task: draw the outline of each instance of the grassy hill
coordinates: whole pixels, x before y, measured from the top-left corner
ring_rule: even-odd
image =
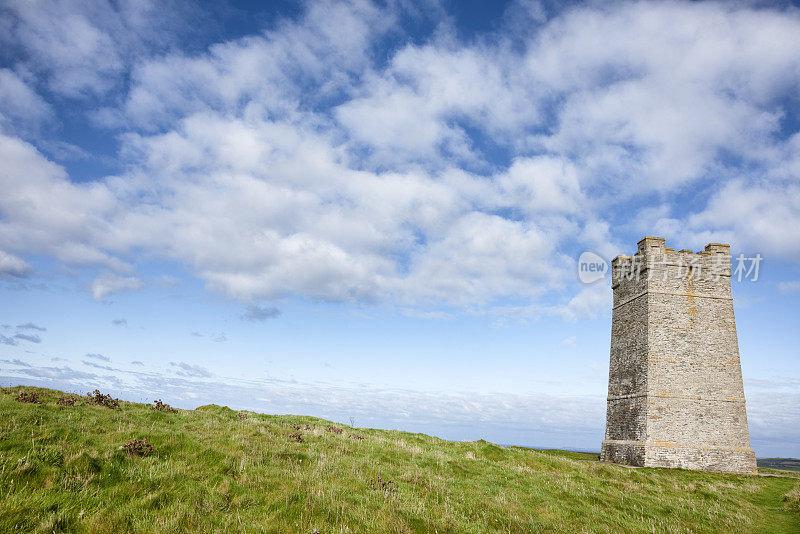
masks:
[[[83,532],[163,531],[378,532],[384,531],[449,532],[800,532],[800,480],[791,478],[740,476],[675,470],[631,469],[592,462],[597,456],[587,454],[500,447],[486,442],[450,442],[419,434],[348,427],[309,417],[264,415],[215,406],[173,412],[121,401],[118,408],[91,404],[89,399],[46,389],[16,387],[0,389],[0,531]]]
[[[759,458],[757,461],[759,469],[763,468],[776,469],[786,471],[791,471],[800,472],[800,459],[788,458]]]

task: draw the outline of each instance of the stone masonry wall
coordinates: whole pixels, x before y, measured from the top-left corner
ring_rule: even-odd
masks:
[[[728,245],[710,244],[699,254],[686,250],[677,252],[665,246],[664,239],[648,237],[640,241],[635,256],[618,256],[612,263],[612,284],[614,299],[606,434],[601,453],[602,460],[641,466],[670,467],[732,472],[755,472],[755,457],[750,445],[730,284],[730,254]]]

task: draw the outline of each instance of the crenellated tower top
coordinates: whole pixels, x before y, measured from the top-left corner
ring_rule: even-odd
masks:
[[[621,280],[644,277],[649,279],[656,275],[684,277],[690,274],[695,278],[703,277],[716,280],[722,277],[730,277],[731,273],[730,262],[730,245],[719,243],[708,243],[703,250],[695,252],[690,249],[683,249],[676,251],[671,247],[667,247],[665,238],[648,236],[640,240],[637,244],[637,250],[632,256],[624,255],[619,255],[612,260],[612,287],[616,287]]]

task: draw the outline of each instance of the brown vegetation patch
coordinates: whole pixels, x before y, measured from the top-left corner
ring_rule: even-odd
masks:
[[[394,493],[397,489],[396,484],[391,480],[383,480],[379,474],[375,481],[371,482],[370,485],[371,489],[378,491],[382,491],[388,494]]]
[[[95,405],[108,407],[112,409],[116,409],[120,408],[119,399],[113,398],[107,394],[102,394],[99,390],[95,389],[92,393],[87,393],[86,395],[89,403]]]
[[[168,404],[163,403],[160,398],[159,400],[154,401],[154,405],[150,408],[156,411],[158,411],[169,413],[176,413],[179,411]]]
[[[74,406],[76,402],[76,396],[72,395],[65,394],[60,396],[56,403],[57,405],[64,406]]]
[[[301,433],[300,432],[296,432],[289,435],[289,439],[296,442],[301,443],[304,441]]]
[[[146,438],[141,439],[134,439],[129,441],[122,445],[122,449],[129,454],[132,455],[144,457],[152,453],[154,449],[152,445],[148,443]]]
[[[342,428],[338,428],[333,426],[329,426],[324,429],[328,432],[332,432],[336,434],[342,434],[343,430]]]
[[[41,400],[37,393],[29,393],[24,391],[19,393],[15,399],[16,401],[24,403],[31,403],[40,404]]]
[[[355,434],[351,434],[348,436],[352,439],[357,440],[364,440],[365,438],[363,436]]]

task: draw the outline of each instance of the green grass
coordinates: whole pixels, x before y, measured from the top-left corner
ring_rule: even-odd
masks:
[[[80,399],[74,407],[55,404],[61,392],[32,388],[6,388],[0,391],[0,531],[141,532],[159,531],[334,532],[800,532],[800,481],[790,478],[743,476],[674,470],[630,469],[588,461],[596,456],[562,451],[505,448],[485,442],[450,442],[419,434],[345,427],[340,434],[324,430],[333,423],[309,417],[265,415],[212,406],[174,413],[155,412],[146,405],[122,402],[119,410],[90,405]],[[155,451],[147,457],[133,457],[118,448],[131,439],[146,438]],[[23,390],[40,394],[43,404],[26,404],[13,400]],[[294,425],[301,425],[302,442],[293,441]],[[377,478],[393,483],[382,487]]]

